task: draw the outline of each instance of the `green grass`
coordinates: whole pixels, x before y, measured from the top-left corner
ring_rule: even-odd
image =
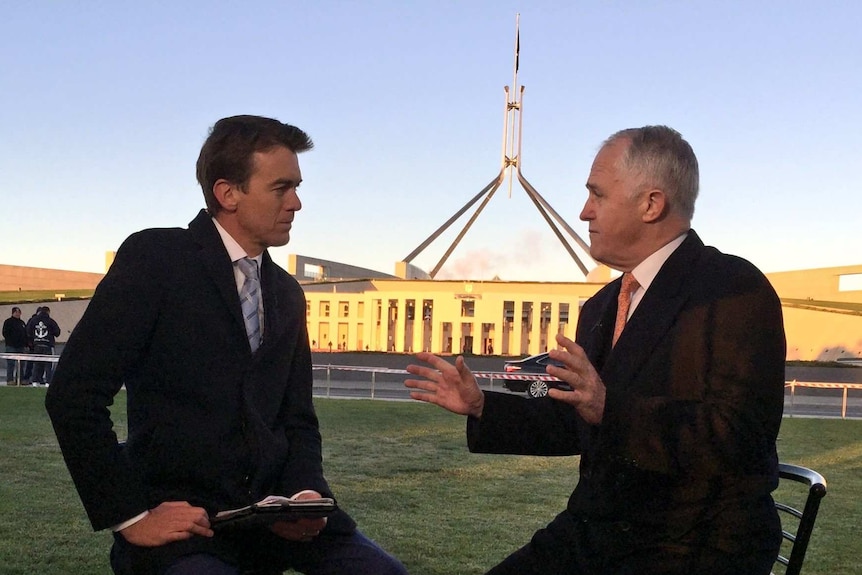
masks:
[[[62,293],[64,300],[81,299],[92,298],[95,289],[50,289],[48,290],[1,291],[0,292],[0,304],[16,304],[42,302],[48,302],[56,300],[55,294]]]
[[[323,434],[326,474],[343,507],[355,517],[363,531],[401,559],[413,575],[480,574],[527,541],[534,530],[546,524],[563,507],[576,479],[577,458],[540,458],[475,455],[466,452],[463,418],[424,404],[354,400],[317,399]],[[63,463],[42,405],[45,389],[0,388],[0,574],[109,574],[107,558],[111,535],[92,532]],[[824,499],[807,560],[806,575],[854,575],[859,572],[857,525],[862,511],[862,420],[785,419],[778,447],[782,460],[818,469],[829,481],[829,495]],[[116,408],[116,419],[124,425],[124,409]]]
[[[842,313],[849,313],[855,315],[862,314],[862,303],[858,302],[840,302],[805,299],[781,298],[782,304],[797,307],[818,309],[822,311],[830,311]]]

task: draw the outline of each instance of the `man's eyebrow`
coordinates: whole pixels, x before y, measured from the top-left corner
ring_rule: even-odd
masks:
[[[297,181],[289,178],[281,178],[273,181],[271,184],[272,187],[299,187],[302,181],[301,179]]]

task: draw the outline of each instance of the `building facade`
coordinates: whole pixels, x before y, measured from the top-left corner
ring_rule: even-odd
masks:
[[[458,353],[518,356],[539,353],[554,346],[554,335],[560,333],[573,337],[582,304],[610,279],[592,272],[587,282],[525,282],[406,279],[345,264],[301,256],[290,256],[287,270],[301,282],[307,298],[306,315],[310,342],[315,349],[328,350]],[[771,273],[766,274],[782,301],[788,360],[831,361],[841,358],[862,358],[862,265]],[[43,290],[94,289],[103,274],[0,265],[0,291]],[[63,333],[57,340],[64,343],[89,302],[54,302],[51,311],[62,318]],[[0,311],[8,316],[10,307],[21,300],[10,300],[9,305],[0,305]],[[408,277],[422,275],[415,270]]]
[[[520,355],[538,353],[555,346],[554,336],[559,332],[573,338],[581,305],[604,284],[594,283],[557,283],[433,280],[357,280],[337,282],[323,282],[303,285],[307,300],[306,316],[312,346],[319,349],[380,351]]]

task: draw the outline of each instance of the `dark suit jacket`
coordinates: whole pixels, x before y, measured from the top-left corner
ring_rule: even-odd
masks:
[[[95,530],[116,525],[167,500],[184,500],[212,511],[244,506],[269,494],[290,495],[307,488],[332,496],[322,471],[321,438],[312,401],[312,363],[306,328],[305,296],[298,283],[264,253],[261,273],[266,328],[259,349],[252,355],[246,336],[232,264],[210,216],[203,211],[184,229],[150,229],[133,234],[125,241],[64,349],[45,402],[67,465]],[[128,438],[124,448],[119,447],[108,409],[123,383],[127,388]],[[331,518],[328,529],[351,531],[355,526],[345,513]],[[213,544],[198,537],[191,540],[205,546]]]
[[[752,264],[703,245],[693,230],[664,264],[629,321],[614,349],[610,346],[621,280],[610,283],[584,305],[578,321],[576,341],[582,346],[608,389],[602,424],[587,426],[569,406],[550,399],[530,400],[511,395],[487,393],[482,420],[468,420],[468,442],[472,451],[544,455],[581,454],[579,481],[569,500],[568,511],[592,531],[596,553],[611,556],[671,543],[694,548],[701,546],[738,553],[774,548],[781,534],[770,494],[778,484],[776,442],[783,411],[785,343],[780,303],[768,280]]]

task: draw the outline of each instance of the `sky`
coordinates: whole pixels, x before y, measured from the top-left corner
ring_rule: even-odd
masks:
[[[587,226],[577,218],[587,196],[584,184],[601,141],[619,129],[662,123],[677,129],[693,146],[700,164],[701,188],[692,225],[704,242],[749,260],[766,272],[860,264],[862,129],[862,3],[847,1],[450,0],[288,1],[35,1],[3,3],[0,40],[0,211],[3,223],[0,263],[102,273],[106,255],[137,229],[186,226],[204,205],[193,167],[209,128],[218,118],[239,114],[263,114],[300,127],[311,135],[316,148],[301,155],[303,209],[296,215],[289,245],[270,250],[275,261],[285,267],[290,253],[350,263],[388,273],[500,172],[506,85],[512,85],[516,15],[521,14],[518,84],[523,86],[521,170],[525,177],[580,236],[587,238]],[[579,281],[585,278],[519,186],[502,185],[440,271],[438,278]],[[435,266],[466,222],[472,209],[412,261],[428,271]]]

